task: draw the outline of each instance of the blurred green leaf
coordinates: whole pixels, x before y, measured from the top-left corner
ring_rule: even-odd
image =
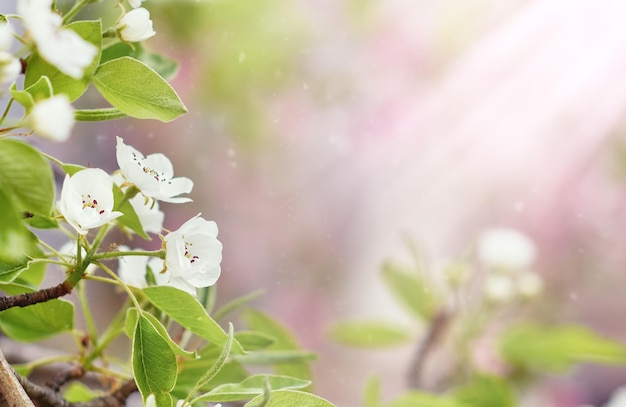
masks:
[[[471,407],[513,407],[517,406],[515,394],[512,388],[506,381],[499,377],[482,375],[474,377],[470,381],[454,391],[455,398],[460,401],[466,406]]]
[[[24,225],[11,201],[7,193],[0,188],[0,264],[5,264],[4,269],[4,281],[11,281],[17,274],[25,269],[21,267],[11,267],[11,265],[24,263],[25,257],[27,252],[33,248],[29,236],[29,231]]]
[[[269,402],[268,404],[264,404],[263,395],[259,395],[243,406],[246,407],[259,407],[263,406],[270,407],[334,407],[334,405],[328,401],[318,396],[300,391],[294,390],[277,390],[271,392]]]
[[[18,341],[27,342],[41,340],[59,333],[73,329],[74,306],[71,302],[59,299],[55,299],[42,303],[35,304],[24,308],[16,307],[2,311],[0,318],[0,329],[9,337]],[[26,286],[15,284],[0,284],[0,289],[10,295],[34,292],[34,290]]]
[[[131,117],[143,119],[155,119],[165,122],[171,121],[188,111],[172,87],[157,73],[142,62],[130,57],[122,57],[108,61],[99,66],[93,78],[93,82],[97,89],[108,102],[123,113]]]
[[[40,100],[49,98],[53,93],[52,85],[47,76],[41,76],[38,81],[33,84],[24,90],[17,90],[15,82],[11,87],[10,91],[12,97],[22,105],[28,112],[35,103]]]
[[[267,351],[272,350],[298,350],[299,346],[290,332],[278,322],[269,316],[257,310],[247,310],[242,313],[242,317],[246,324],[251,330],[263,333],[273,338],[275,343],[267,348]],[[308,362],[300,362],[298,363],[291,363],[281,364],[274,367],[275,372],[280,375],[291,376],[302,379],[311,379],[311,371]]]
[[[0,190],[10,197],[16,210],[21,213],[26,212],[44,216],[48,216],[53,208],[54,198],[54,185],[52,169],[47,161],[38,150],[26,143],[12,139],[2,138],[0,142]]]
[[[367,381],[365,386],[364,399],[364,407],[381,407],[381,392],[380,387],[381,383],[379,377],[370,377]]]
[[[185,328],[204,339],[217,344],[222,348],[225,346],[228,340],[228,336],[223,330],[206,312],[202,305],[198,302],[196,298],[185,292],[169,286],[155,286],[145,288],[142,290],[148,298],[150,302]],[[235,341],[232,350],[235,353],[244,353],[239,343]]]
[[[386,407],[468,407],[467,405],[450,397],[433,394],[414,390],[415,391],[410,391],[394,399],[393,401],[386,405]]]
[[[301,389],[310,385],[310,381],[285,376],[267,375],[253,375],[238,383],[232,383],[219,386],[198,398],[199,401],[212,402],[221,402],[245,400],[251,399],[259,395],[263,394],[266,383],[272,390],[287,389]]]
[[[344,345],[359,347],[379,347],[392,346],[408,342],[411,338],[410,332],[404,327],[393,324],[387,321],[381,321],[369,320],[367,321],[347,321],[336,324],[330,329],[330,335],[333,340]]]
[[[199,377],[209,370],[216,362],[218,356],[209,356],[201,354],[201,359],[187,359],[180,361],[180,371],[173,394],[183,400],[191,392]],[[249,374],[238,361],[227,361],[213,378],[198,390],[206,392],[220,385],[227,383],[236,383],[245,379]],[[216,349],[218,346],[212,345]]]
[[[431,321],[439,304],[432,289],[428,287],[426,282],[421,279],[417,274],[410,274],[391,262],[387,262],[383,264],[382,275],[384,281],[392,293],[400,303],[406,307],[413,315],[422,320]]]
[[[273,338],[266,334],[258,332],[252,331],[240,331],[235,334],[235,337],[242,346],[246,351],[264,349],[270,346],[275,342]]]
[[[97,47],[98,51],[91,64],[85,68],[83,77],[80,79],[75,79],[64,74],[55,67],[46,61],[36,52],[32,54],[27,63],[27,68],[25,74],[24,87],[27,88],[39,81],[42,76],[46,76],[49,79],[55,94],[66,94],[72,102],[79,98],[87,88],[100,60],[100,55],[102,35],[101,23],[98,19],[93,21],[81,21],[73,22],[65,27],[73,30],[80,35],[83,39]]]
[[[317,359],[317,355],[313,352],[304,350],[294,349],[292,350],[271,350],[251,351],[241,355],[232,355],[233,359],[238,361],[243,364],[266,365],[298,364],[311,362]]]
[[[151,394],[155,394],[159,399],[161,395],[171,392],[175,384],[177,375],[177,365],[175,353],[170,349],[167,339],[163,337],[151,322],[144,315],[140,315],[137,321],[133,337],[132,358],[132,364],[135,380],[144,400]],[[164,404],[157,404],[160,406]]]
[[[571,325],[556,327],[551,327],[532,324],[520,324],[512,327],[503,334],[500,343],[500,350],[505,360],[510,364],[519,368],[545,372],[564,372],[577,363],[589,362],[607,364],[626,364],[626,349],[623,344],[600,336],[589,329],[581,326]]]
[[[262,290],[258,290],[251,293],[234,299],[223,306],[219,309],[213,314],[213,318],[218,321],[225,317],[226,315],[240,307],[245,304],[246,304],[262,295],[264,291]]]
[[[86,402],[91,400],[102,395],[104,393],[97,392],[80,382],[76,381],[72,381],[64,392],[63,396],[67,401],[71,403]]]

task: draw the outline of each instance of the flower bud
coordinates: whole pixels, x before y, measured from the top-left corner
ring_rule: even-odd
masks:
[[[74,118],[73,109],[66,95],[60,94],[37,102],[33,107],[30,113],[29,124],[36,133],[41,136],[59,142],[65,141],[69,138],[71,130],[74,124]]]
[[[0,51],[0,83],[4,83],[3,84],[12,82],[17,79],[21,72],[22,68],[20,61],[16,58],[10,53],[5,51]]]
[[[136,8],[123,15],[118,22],[116,27],[121,40],[127,42],[139,42],[147,39],[155,35],[156,33],[153,29],[149,11],[147,9],[140,7],[141,8]]]

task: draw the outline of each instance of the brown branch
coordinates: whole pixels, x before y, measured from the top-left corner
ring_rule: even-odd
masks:
[[[430,354],[445,333],[449,324],[452,314],[442,310],[435,315],[430,323],[429,329],[426,336],[419,345],[413,360],[408,376],[409,388],[418,389],[421,387],[421,374],[427,359]]]
[[[2,396],[2,406],[15,407],[34,407],[28,396],[19,381],[19,375],[17,375],[0,350],[0,392]]]
[[[19,375],[16,376],[30,398],[34,401],[41,407],[124,407],[127,399],[133,392],[137,391],[137,387],[135,381],[131,379],[123,383],[121,387],[111,394],[96,398],[87,402],[83,402],[71,403],[64,399],[51,389],[39,386],[31,382],[27,379]]]
[[[69,369],[65,369],[60,371],[56,374],[49,380],[44,384],[56,393],[58,393],[59,389],[66,383],[72,380],[82,378],[85,374],[84,368],[80,365],[72,365]]]
[[[67,280],[55,286],[43,289],[30,293],[25,293],[12,296],[0,297],[0,311],[2,311],[14,307],[24,307],[58,298],[67,294],[71,293],[73,287],[71,285]]]

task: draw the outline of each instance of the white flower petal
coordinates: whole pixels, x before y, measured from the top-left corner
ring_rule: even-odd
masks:
[[[478,256],[484,263],[490,266],[509,270],[522,269],[530,266],[535,259],[536,255],[536,249],[532,240],[517,230],[505,228],[495,228],[487,231],[482,234],[478,243]]]
[[[152,154],[147,157],[134,148],[125,144],[122,139],[118,136],[116,148],[116,156],[120,170],[125,179],[136,186],[144,195],[161,201],[175,203],[189,202],[191,199],[184,197],[177,197],[177,195],[191,192],[193,186],[193,182],[187,178],[183,177],[173,178],[173,168],[170,160],[164,154]]]
[[[70,225],[80,234],[85,234],[91,229],[101,226],[124,214],[120,212],[113,211],[114,200],[112,190],[113,181],[110,175],[100,169],[94,168],[89,168],[79,171],[72,176],[66,175],[61,193],[61,197],[56,206],[59,211]]]
[[[196,288],[211,286],[218,280],[221,272],[220,263],[222,259],[222,245],[217,238],[217,227],[215,222],[205,220],[198,215],[183,224],[179,229],[165,236],[166,254],[165,265],[171,273],[170,284],[176,284],[176,286],[189,292],[189,286]]]
[[[136,8],[130,11],[121,17],[116,26],[122,40],[128,42],[139,42],[147,39],[155,35],[156,33],[153,29],[153,24],[148,10],[141,7],[140,8]]]
[[[62,28],[62,17],[51,10],[52,0],[20,0],[17,4],[17,11],[22,17],[26,28],[37,46],[38,53],[46,60],[68,76],[79,79],[83,76],[85,68],[90,65],[98,52],[97,48],[92,44],[86,41],[71,29]]]

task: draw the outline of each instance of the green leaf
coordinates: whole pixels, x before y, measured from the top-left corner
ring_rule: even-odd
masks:
[[[11,96],[17,101],[24,106],[27,112],[28,112],[37,101],[49,98],[53,93],[52,85],[48,77],[44,76],[41,76],[38,81],[33,84],[24,90],[21,91],[17,90],[15,83],[11,86]]]
[[[215,388],[211,391],[197,398],[198,401],[213,402],[223,402],[245,400],[251,399],[259,395],[263,394],[266,383],[271,390],[292,389],[301,389],[307,387],[312,383],[308,380],[304,380],[286,376],[268,375],[259,374],[251,376],[239,383],[234,383],[224,384]]]
[[[153,70],[143,63],[130,57],[122,57],[101,64],[93,77],[93,83],[105,99],[113,106],[129,116],[142,119],[155,119],[165,122],[170,121],[187,112],[186,108],[176,93],[167,82]]]
[[[299,346],[296,341],[288,330],[275,320],[269,316],[257,310],[247,310],[242,313],[242,317],[248,327],[254,331],[263,333],[273,338],[275,342],[266,350],[298,350]],[[291,376],[303,379],[310,379],[312,375],[308,362],[304,362],[280,364],[274,367],[274,372],[280,375]]]
[[[175,342],[171,338],[166,329],[156,317],[147,312],[142,314],[154,327],[162,338],[167,342],[169,347],[176,355],[188,358],[197,358],[197,352],[190,352],[182,348]],[[134,308],[129,308],[126,313],[125,326],[125,332],[131,337],[136,326],[137,318],[137,310]]]
[[[74,307],[71,302],[59,299],[55,299],[46,302],[32,305],[23,308],[17,307],[12,308],[2,311],[0,319],[0,329],[8,336],[13,339],[24,342],[38,341],[59,333],[73,329],[73,319]],[[0,289],[10,295],[15,295],[28,292],[34,292],[31,288],[22,285],[12,284],[0,284]]]
[[[37,237],[32,233],[27,231],[28,237],[31,241],[30,249],[23,253],[27,256],[22,258],[20,262],[10,263],[0,262],[0,282],[6,283],[13,282],[31,287],[37,287],[43,279],[46,267],[46,263],[34,262],[30,259],[42,258],[45,254],[35,244]],[[6,223],[0,223],[3,227],[0,230],[0,235],[2,235],[2,230],[6,227]],[[0,212],[0,219],[3,217]]]
[[[623,344],[600,336],[587,328],[581,326],[569,325],[558,327],[551,327],[532,324],[521,324],[512,327],[501,337],[500,350],[505,360],[510,364],[519,368],[545,372],[545,371],[561,373],[569,369],[575,364],[586,362],[608,364],[626,364],[626,349]]]
[[[98,51],[91,64],[85,68],[83,78],[76,79],[66,75],[43,59],[37,52],[33,53],[29,59],[27,65],[24,82],[25,89],[38,82],[43,75],[49,78],[55,94],[65,93],[71,101],[78,99],[84,92],[87,88],[100,60],[100,54],[102,33],[101,24],[99,20],[93,21],[81,21],[73,22],[65,27],[73,30],[80,35],[83,39],[97,47]]]
[[[386,407],[470,407],[450,397],[437,395],[418,391],[410,391],[394,399],[393,401],[386,405]]]
[[[258,332],[252,331],[240,331],[235,334],[235,337],[245,350],[249,351],[254,350],[264,349],[274,344],[275,340],[270,336],[266,334]]]
[[[411,335],[406,328],[391,323],[386,321],[354,321],[350,322],[342,322],[332,327],[330,333],[331,338],[335,341],[344,345],[359,347],[380,347],[391,346],[405,343],[411,339]]]
[[[127,227],[146,240],[152,240],[144,230],[140,220],[129,200],[124,200],[124,194],[118,186],[114,184],[113,187],[113,193],[115,205],[115,210],[123,213],[124,215],[116,219],[118,223]]]
[[[177,381],[173,394],[181,399],[186,398],[192,391],[200,376],[212,368],[218,357],[209,357],[202,355],[200,359],[185,359],[180,361],[179,375]],[[240,382],[250,375],[237,361],[228,361],[210,381],[197,390],[204,392],[208,391],[220,385],[227,383]],[[210,347],[217,347],[213,345]]]
[[[433,292],[419,276],[402,271],[397,265],[387,262],[383,265],[382,274],[383,280],[399,302],[405,306],[411,313],[421,320],[430,321],[433,317],[438,305],[438,303]]]
[[[194,390],[191,392],[193,393],[209,382],[218,374],[225,364],[226,360],[230,353],[232,346],[234,338],[234,333],[233,326],[230,322],[229,325],[228,340],[219,356],[209,370],[204,373],[194,386]]]
[[[62,168],[66,174],[71,176],[77,172],[82,170],[86,168],[86,167],[74,164],[64,164],[63,163]]]
[[[2,138],[0,142],[0,189],[10,196],[17,211],[22,212],[27,212],[44,216],[48,216],[52,210],[54,201],[54,185],[52,169],[45,158],[33,147],[23,142],[12,139]]]
[[[122,42],[117,42],[103,49],[100,64],[115,59],[126,56],[134,58],[144,63],[155,71],[166,80],[173,78],[177,72],[178,68],[178,62],[162,55],[151,51],[139,42],[132,45]]]
[[[170,349],[167,339],[164,338],[150,321],[142,314],[138,319],[133,338],[132,359],[133,372],[135,380],[144,400],[151,394],[158,396],[171,391],[175,385],[177,374],[177,365],[175,353]]]
[[[513,390],[507,382],[501,378],[493,376],[488,376],[484,375],[473,377],[470,381],[454,391],[455,398],[469,407],[515,407],[517,404],[515,395]]]
[[[8,264],[5,268],[5,272],[10,273],[3,279],[10,282],[17,274],[23,270],[22,268],[9,267],[10,265],[23,263],[27,252],[33,248],[29,237],[30,233],[21,220],[9,196],[4,190],[0,189],[0,263]]]
[[[228,341],[228,336],[220,326],[207,314],[205,310],[196,298],[185,292],[173,287],[165,286],[155,286],[145,288],[142,290],[149,300],[153,304],[164,313],[168,315],[182,326],[195,334],[208,341],[216,344],[223,348]],[[235,340],[232,349],[233,353],[244,353],[241,345]]]
[[[271,392],[270,399],[268,404],[264,404],[263,395],[257,396],[245,405],[244,407],[259,407],[263,406],[270,407],[334,407],[334,405],[328,401],[312,394],[294,390],[279,390]]]

